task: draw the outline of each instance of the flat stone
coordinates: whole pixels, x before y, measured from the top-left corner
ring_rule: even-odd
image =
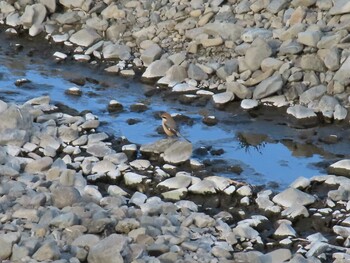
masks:
[[[311,31],[300,32],[298,35],[298,42],[307,46],[316,47],[318,43],[318,42],[321,38],[321,33],[318,31],[313,31],[309,30]]]
[[[192,185],[188,190],[193,193],[198,194],[212,194],[216,193],[216,185],[213,181],[207,180],[203,180],[199,182]]]
[[[306,205],[311,204],[315,202],[315,197],[311,195],[294,188],[287,188],[287,189],[280,193],[275,196],[272,200],[274,202],[282,206],[286,207],[290,207],[294,204]]]
[[[168,148],[164,151],[164,155],[163,157],[165,162],[172,164],[179,164],[189,160],[192,154],[192,145],[191,143],[186,141],[179,140],[174,143]]]
[[[186,188],[190,185],[192,181],[191,177],[187,176],[175,176],[177,177],[170,178],[165,180],[157,185],[157,187],[161,186],[169,189],[173,189]]]
[[[32,173],[42,172],[49,169],[51,166],[53,162],[52,158],[50,157],[44,157],[37,160],[34,160],[28,163],[25,168],[25,172]]]
[[[259,104],[260,103],[256,100],[252,99],[244,99],[242,100],[240,105],[242,109],[248,110],[256,108]]]
[[[188,192],[187,188],[179,188],[177,189],[176,189],[168,191],[161,193],[161,194],[165,199],[175,201],[181,200],[187,193]]]
[[[273,37],[271,36],[273,35],[271,30],[262,28],[247,28],[243,34],[242,33],[241,39],[245,42],[251,43],[252,42],[258,37],[266,40],[268,40]]]
[[[165,76],[167,71],[171,68],[172,64],[172,63],[170,60],[166,59],[160,59],[162,60],[157,60],[151,63],[147,68],[141,77],[149,79],[162,77]]]
[[[329,10],[329,14],[332,15],[338,15],[343,14],[350,13],[350,2],[349,2],[346,0],[334,0],[333,3],[334,3],[333,7]]]
[[[229,102],[234,100],[234,96],[235,97],[233,93],[229,91],[225,91],[227,92],[218,93],[213,95],[212,98],[213,102],[218,106],[221,106]]]
[[[73,43],[78,45],[81,46],[87,47],[91,45],[100,39],[101,39],[101,37],[94,29],[90,28],[84,28],[75,33],[70,37],[70,41]]]
[[[129,60],[131,57],[131,50],[128,46],[121,44],[115,44],[111,43],[109,44],[104,46],[102,50],[102,54],[105,59],[112,59]]]
[[[337,161],[337,162],[330,165],[328,169],[331,174],[339,175],[344,176],[350,176],[350,159],[342,159],[344,160]]]

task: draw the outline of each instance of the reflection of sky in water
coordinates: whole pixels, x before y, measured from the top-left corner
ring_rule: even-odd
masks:
[[[68,96],[63,93],[66,89],[75,85],[65,80],[61,76],[64,72],[54,68],[40,66],[40,70],[45,70],[41,74],[34,65],[28,66],[24,73],[22,68],[11,71],[4,66],[0,66],[0,86],[0,96],[6,100],[11,100],[20,103],[37,96],[48,95],[56,102],[61,102],[80,111],[88,109],[99,116],[100,120],[108,123],[102,127],[117,136],[126,136],[130,141],[140,144],[152,142],[164,136],[156,133],[156,129],[160,124],[160,119],[155,119],[153,112],[158,111],[178,112],[179,105],[166,102],[159,98],[146,98],[142,88],[144,84],[138,83],[128,79],[107,75],[101,77],[107,81],[116,84],[103,89],[88,82],[82,87],[83,97]],[[234,174],[224,174],[226,176],[242,180],[254,184],[263,184],[273,180],[285,186],[300,176],[310,177],[319,173],[315,168],[309,167],[310,163],[321,161],[321,157],[315,154],[312,158],[302,157],[294,157],[290,151],[282,143],[266,143],[258,149],[251,147],[247,149],[241,148],[236,136],[237,130],[222,129],[219,125],[210,127],[201,124],[201,118],[193,108],[181,105],[181,110],[195,121],[194,126],[182,126],[181,133],[194,143],[194,148],[211,145],[216,149],[224,149],[225,153],[220,156],[206,156],[202,158],[223,159],[235,163],[240,162],[243,166],[243,173],[238,176]],[[106,107],[111,99],[119,100],[124,106],[124,112],[119,114],[108,114]],[[150,109],[142,113],[130,112],[129,106],[140,101],[150,101]],[[33,88],[17,87],[13,83],[20,78],[26,78],[32,81]],[[130,118],[141,119],[140,123],[129,125],[125,122]],[[77,77],[88,76],[89,73],[80,73]],[[93,92],[96,96],[88,96],[88,92]],[[97,78],[102,76],[91,76]]]

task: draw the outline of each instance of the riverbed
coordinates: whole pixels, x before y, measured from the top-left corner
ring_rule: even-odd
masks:
[[[101,128],[108,133],[117,137],[124,136],[131,142],[139,145],[149,143],[166,136],[158,132],[161,120],[158,116],[159,112],[165,111],[186,116],[185,121],[180,122],[181,133],[192,142],[194,151],[193,157],[206,165],[207,170],[215,174],[256,185],[260,185],[277,190],[283,189],[300,176],[308,177],[327,172],[328,165],[339,159],[348,157],[347,148],[349,141],[349,134],[346,123],[336,124],[324,124],[311,128],[296,127],[290,123],[283,108],[264,106],[249,112],[241,109],[238,102],[233,102],[223,109],[216,109],[210,101],[203,105],[180,104],[155,84],[145,84],[136,76],[131,78],[105,72],[104,69],[109,63],[96,63],[76,62],[71,58],[58,62],[52,55],[57,50],[67,50],[67,46],[49,45],[45,39],[39,37],[32,39],[26,36],[12,36],[0,34],[2,45],[0,52],[0,98],[7,102],[22,103],[34,97],[49,95],[54,103],[65,105],[79,112],[86,110],[90,111],[98,117],[102,123]],[[110,100],[116,100],[123,105],[123,111],[116,113],[108,112],[107,107]],[[203,125],[202,119],[205,114],[216,116],[219,124],[212,126]],[[66,95],[65,90],[76,85],[83,91],[81,96]],[[147,110],[141,112],[133,111],[130,106],[140,102],[147,106]],[[27,79],[27,83],[16,86],[16,80]]]

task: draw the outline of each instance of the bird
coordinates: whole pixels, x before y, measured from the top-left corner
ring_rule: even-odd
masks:
[[[162,126],[165,133],[170,137],[175,136],[184,138],[186,141],[191,142],[187,139],[183,136],[183,134],[182,136],[178,130],[177,125],[175,121],[172,116],[168,113],[167,112],[163,112],[160,116],[162,119]]]

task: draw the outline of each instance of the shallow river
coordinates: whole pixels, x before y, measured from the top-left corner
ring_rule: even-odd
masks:
[[[10,102],[22,103],[34,97],[49,95],[54,103],[60,102],[79,111],[88,110],[99,117],[103,124],[101,129],[116,136],[126,136],[129,141],[138,144],[150,143],[165,136],[156,132],[161,122],[157,116],[160,111],[183,114],[189,117],[192,124],[186,123],[181,124],[181,133],[192,142],[195,150],[193,157],[203,162],[216,174],[257,185],[264,185],[268,188],[280,189],[285,187],[300,176],[309,177],[326,172],[326,168],[329,164],[348,155],[349,135],[346,125],[323,125],[319,127],[304,129],[293,128],[286,117],[285,109],[278,109],[271,107],[263,107],[253,112],[246,112],[240,109],[239,103],[233,103],[224,110],[214,109],[210,101],[206,106],[195,106],[183,105],[159,92],[151,96],[144,95],[157,86],[140,83],[139,78],[125,78],[104,72],[102,66],[76,62],[71,59],[58,63],[51,54],[64,47],[49,47],[46,40],[30,39],[6,36],[2,31],[0,35],[1,46],[0,51],[0,99]],[[80,97],[66,95],[65,90],[76,85],[70,81],[74,79],[87,80],[84,85],[80,87],[83,93]],[[124,112],[111,114],[107,110],[108,102],[114,98],[124,105]],[[201,113],[204,109],[220,121],[216,126],[203,125]],[[143,113],[132,112],[129,106],[139,102],[147,104],[149,108]],[[321,140],[332,134],[337,134],[341,139],[337,144],[324,144]],[[31,82],[16,87],[15,81],[24,77]],[[16,47],[15,43],[21,43],[23,48]],[[134,120],[135,124],[129,125],[130,118]]]

